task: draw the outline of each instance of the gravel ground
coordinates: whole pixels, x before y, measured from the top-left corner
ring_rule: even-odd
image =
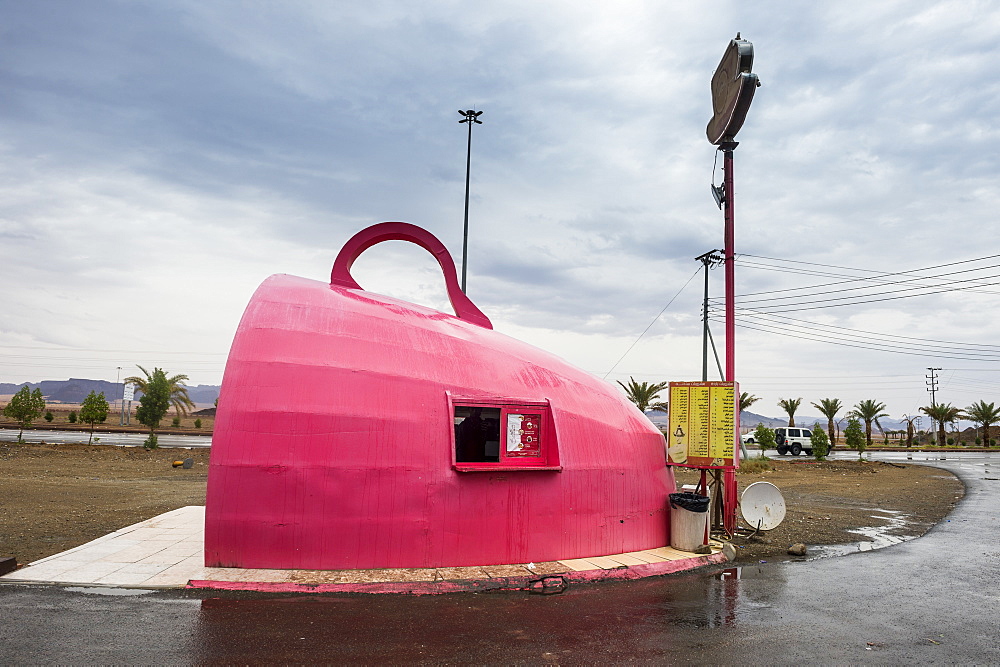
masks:
[[[0,442],[0,557],[14,556],[21,565],[73,547],[139,521],[182,506],[204,504],[209,450],[165,449],[153,450],[97,445],[21,445]],[[777,485],[784,495],[788,509],[785,521],[778,528],[749,539],[736,538],[737,562],[789,559],[785,552],[790,544],[800,542],[809,546],[853,543],[865,538],[850,532],[854,528],[885,525],[876,509],[899,511],[905,522],[891,533],[900,536],[919,536],[947,515],[964,492],[961,482],[950,473],[923,466],[872,462],[834,461],[813,464],[773,461],[766,472],[738,475],[739,490],[760,479]],[[677,473],[678,484],[696,483],[699,473],[681,469]],[[194,458],[193,468],[172,468],[172,461]]]
[[[884,534],[902,538],[920,536],[948,515],[964,494],[964,487],[957,477],[946,471],[932,467],[881,462],[835,460],[822,462],[773,460],[768,465],[770,469],[759,473],[739,473],[736,478],[740,492],[755,481],[767,481],[778,487],[786,501],[786,518],[778,527],[750,538],[737,537],[732,542],[737,548],[737,562],[788,560],[787,547],[800,542],[808,547],[864,542],[872,539],[850,531],[868,527],[883,528],[890,524],[887,511],[894,513],[891,527]],[[700,473],[679,469],[676,475],[678,485],[696,483]]]

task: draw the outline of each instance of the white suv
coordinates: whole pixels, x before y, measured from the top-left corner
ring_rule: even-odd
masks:
[[[812,455],[811,433],[810,429],[786,427],[779,427],[775,429],[775,438],[777,451],[779,455],[783,455],[790,454],[797,457],[803,450],[808,455]]]

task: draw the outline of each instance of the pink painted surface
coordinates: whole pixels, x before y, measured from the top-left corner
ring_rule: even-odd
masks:
[[[456,286],[454,264],[441,243],[426,231],[405,223],[383,223],[364,230],[351,240],[335,261],[331,284],[285,275],[271,276],[255,292],[238,328],[227,363],[214,430],[207,494],[205,552],[207,566],[292,569],[340,569],[459,566],[548,561],[642,550],[668,544],[667,495],[675,490],[672,472],[665,466],[664,437],[616,388],[543,351],[491,330],[489,321]],[[480,464],[455,466],[454,404],[529,406],[524,412],[543,414],[544,457],[535,467]],[[438,257],[458,317],[362,290],[349,275],[350,264],[369,246],[387,238],[413,241]]]

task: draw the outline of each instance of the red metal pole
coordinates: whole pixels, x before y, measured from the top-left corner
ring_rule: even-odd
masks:
[[[733,151],[737,142],[728,142],[721,145],[724,152],[725,227],[724,237],[725,269],[725,329],[726,351],[726,380],[733,383],[736,379],[735,368],[735,307],[734,298],[735,294],[734,261],[734,196],[733,173]]]
[[[738,142],[724,142],[720,147],[724,153],[725,229],[724,233],[725,279],[725,329],[726,351],[726,381],[736,382],[735,363],[735,296],[734,203],[733,152]],[[726,531],[732,535],[736,527],[738,496],[735,470],[725,470],[723,476],[723,524]],[[738,424],[739,395],[736,395],[736,420]],[[739,437],[738,430],[733,437]]]

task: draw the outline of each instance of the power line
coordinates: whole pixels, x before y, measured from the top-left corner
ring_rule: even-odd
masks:
[[[781,292],[811,290],[865,281],[879,281],[878,285],[865,285],[840,289],[824,289],[818,293],[824,295],[875,289],[879,287],[912,283],[923,280],[939,279],[948,276],[958,275],[999,268],[998,266],[990,266],[931,276],[917,276],[901,280],[891,281],[878,278],[863,278],[830,283],[823,283],[807,286],[774,291],[753,293],[739,296],[742,303],[756,303],[809,298],[812,294],[800,294],[750,299],[744,297],[779,293]],[[977,289],[982,286],[987,286],[997,283],[987,283],[967,285],[969,283],[1000,278],[1000,274],[991,275],[959,280],[942,280],[937,283],[928,285],[916,285],[904,290],[878,292],[874,294],[889,294],[901,291],[905,291],[936,288],[942,286],[961,284],[963,289]],[[980,293],[999,293],[994,291],[984,291]]]
[[[971,288],[967,287],[951,287],[953,288],[938,289],[917,294],[910,294],[898,296],[888,296],[881,298],[871,298],[857,297],[858,300],[850,301],[845,300],[853,297],[846,297],[831,299],[821,299],[777,306],[762,306],[757,308],[763,308],[772,313],[798,312],[805,310],[812,310],[834,308],[848,306],[855,306],[870,303],[882,302],[957,291]],[[912,288],[905,290],[896,290],[904,292],[916,289],[929,289],[930,285],[925,288]],[[993,282],[985,285],[998,285],[1000,282]],[[844,301],[841,303],[825,303],[831,301]],[[892,294],[896,292],[885,292],[884,294]]]
[[[838,339],[822,334],[813,334],[791,333],[776,325],[772,326],[768,324],[755,323],[757,326],[745,322],[737,321],[736,325],[742,328],[804,340],[816,342],[824,342],[853,348],[935,358],[968,360],[969,361],[1000,361],[1000,353],[991,355],[971,352],[933,351],[901,348],[887,345],[883,345],[865,340]]]
[[[139,351],[115,349],[61,347],[32,346],[18,345],[9,345],[0,343],[0,349],[25,349],[56,352],[65,352],[69,353],[78,352],[104,353],[123,356],[130,355],[142,355],[146,354],[157,355],[214,356],[226,356],[227,352],[202,352],[180,351],[149,350]]]
[[[701,270],[699,266],[684,284],[653,319],[650,323],[608,371],[601,378],[606,379],[609,374],[615,369],[659,318],[667,309]]]
[[[1000,353],[1000,345],[955,342],[879,333],[811,322],[791,317],[778,317],[748,309],[740,309],[739,313],[745,317],[766,320],[760,324],[819,331],[834,336],[847,337],[865,342],[897,346],[909,345],[913,348],[923,348],[930,351],[957,349],[961,351],[990,353],[995,352]],[[983,348],[980,350],[968,350],[964,348]],[[897,339],[898,343],[888,339]],[[718,320],[717,314],[714,319]]]
[[[877,273],[884,275],[899,275],[929,270],[990,259],[1000,258],[1000,254],[989,255],[982,257],[930,266],[920,269],[912,269],[907,271],[887,273],[878,270],[849,267],[810,262],[802,260],[782,259],[743,253],[739,255],[737,259],[741,257],[751,257],[755,258],[788,263],[799,264],[844,270],[864,272]]]

